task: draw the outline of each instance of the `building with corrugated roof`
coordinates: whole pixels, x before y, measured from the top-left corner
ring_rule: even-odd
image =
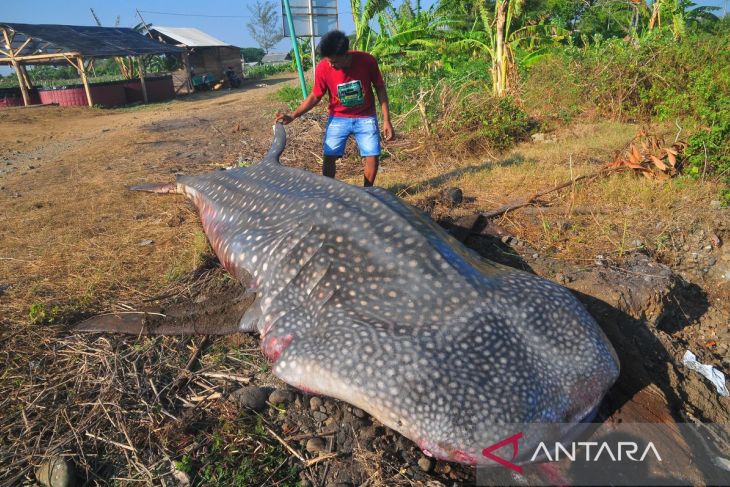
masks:
[[[155,39],[166,44],[171,44],[186,49],[189,65],[194,83],[202,78],[210,86],[223,85],[227,80],[225,72],[229,65],[239,77],[243,79],[242,61],[239,47],[224,42],[196,28],[184,27],[168,27],[149,25],[147,29],[148,33]],[[184,68],[172,74],[177,91],[185,90],[187,76]]]

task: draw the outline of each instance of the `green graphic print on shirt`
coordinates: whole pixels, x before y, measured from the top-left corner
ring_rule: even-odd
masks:
[[[346,107],[351,107],[360,105],[364,103],[364,96],[361,81],[358,80],[348,82],[337,85],[337,96],[339,99],[341,104]]]

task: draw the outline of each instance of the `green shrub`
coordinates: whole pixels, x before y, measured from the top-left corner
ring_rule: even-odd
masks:
[[[468,151],[473,151],[481,149],[505,150],[517,142],[527,139],[531,128],[531,122],[526,112],[516,104],[512,98],[508,97],[498,99],[485,90],[484,92],[474,92],[457,100],[458,110],[445,117],[442,126],[442,130],[453,131],[456,135],[455,139],[456,145]]]
[[[708,129],[701,130],[689,137],[685,153],[687,157],[689,174],[695,176],[721,174],[730,178],[730,116],[719,124]]]
[[[523,88],[523,99],[524,105],[530,114],[545,122],[568,123],[580,114],[589,112],[591,108],[585,97],[586,87],[577,73],[569,57],[561,53],[555,52],[544,56],[529,69],[524,77]]]
[[[274,95],[274,99],[278,101],[285,102],[290,110],[294,110],[303,100],[300,86],[284,86],[277,90]],[[309,94],[312,89],[311,83],[306,87]]]
[[[276,74],[284,72],[291,72],[297,69],[289,63],[285,63],[281,64],[263,64],[246,68],[245,73],[245,77],[248,79],[261,79]]]

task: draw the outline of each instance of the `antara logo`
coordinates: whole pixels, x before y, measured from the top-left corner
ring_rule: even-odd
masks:
[[[530,463],[541,459],[550,462],[556,462],[566,458],[571,461],[582,460],[589,462],[595,462],[601,459],[617,462],[628,460],[638,462],[644,461],[649,454],[653,454],[657,461],[662,462],[662,459],[653,443],[649,441],[639,457],[640,446],[635,442],[619,442],[612,448],[610,442],[587,442],[573,442],[566,446],[559,442],[555,442],[552,454],[545,442],[540,442],[530,459]],[[523,432],[520,432],[481,450],[483,456],[497,463],[518,473],[522,473],[524,468],[514,463],[518,455],[519,440],[523,438]],[[492,453],[508,445],[512,445],[512,455],[509,460]],[[583,449],[585,454],[579,458],[578,449]]]
[[[554,445],[553,455],[551,456],[550,451],[545,443],[541,442],[536,449],[531,459],[531,462],[542,456],[551,462],[560,461],[562,456],[572,461],[576,461],[577,456],[577,449],[584,448],[585,456],[579,459],[587,462],[598,461],[603,456],[604,461],[608,459],[615,462],[624,460],[625,459],[633,461],[643,461],[651,451],[659,463],[663,460],[652,442],[648,442],[640,457],[635,456],[639,451],[639,445],[634,442],[618,442],[613,450],[609,443],[605,442],[574,442],[570,444],[570,449],[557,441]]]
[[[518,453],[518,441],[523,437],[523,433],[520,432],[482,450],[482,455],[486,458],[493,460],[501,465],[518,473],[522,473],[522,467],[513,463]],[[501,448],[512,443],[513,449],[512,457],[510,461],[495,455],[492,452]]]

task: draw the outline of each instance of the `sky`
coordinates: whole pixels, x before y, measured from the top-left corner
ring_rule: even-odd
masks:
[[[131,27],[141,22],[135,11],[138,8],[145,21],[154,25],[177,27],[195,27],[225,42],[241,47],[258,47],[249,34],[246,25],[250,20],[248,6],[253,4],[255,0],[160,0],[134,1],[68,0],[61,2],[54,0],[8,1],[0,11],[0,22],[32,23],[37,24],[45,23],[75,25],[96,25],[89,9],[93,8],[104,26],[113,26],[118,15],[120,19],[120,26]],[[349,0],[337,0],[338,4],[340,29],[349,34],[354,30]],[[695,0],[696,4],[723,7],[725,0]],[[291,47],[286,38],[271,50],[280,52],[287,51]],[[422,0],[423,7],[433,4],[435,0]],[[279,5],[281,0],[273,0]]]
[[[250,20],[249,6],[253,4],[255,0],[176,0],[118,1],[84,0],[68,0],[61,2],[54,0],[35,0],[31,1],[6,1],[4,6],[0,11],[0,23],[7,22],[41,24],[96,25],[90,11],[92,7],[104,26],[113,26],[118,15],[121,27],[131,27],[141,22],[136,12],[137,8],[146,22],[154,25],[176,27],[195,27],[227,43],[241,47],[258,47],[257,43],[251,38],[246,25]],[[349,34],[354,30],[349,0],[337,0],[339,13],[339,28]],[[722,7],[730,0],[694,0],[698,5],[711,5]],[[272,52],[284,52],[290,49],[289,39],[284,39],[278,45],[271,49]],[[422,5],[426,7],[433,4],[436,0],[422,0]],[[0,75],[8,72],[0,70]]]
[[[92,7],[104,26],[114,26],[116,16],[120,16],[120,27],[132,27],[140,22],[135,9],[139,10],[146,23],[162,26],[177,27],[195,27],[227,43],[241,47],[258,47],[257,43],[250,37],[246,24],[250,21],[249,5],[254,5],[254,0],[174,0],[119,1],[81,0],[68,0],[61,2],[55,0],[9,1],[0,11],[0,22],[11,22],[41,24],[96,25],[90,11]],[[354,29],[349,0],[338,0],[339,28],[350,34]],[[284,52],[290,50],[290,42],[287,38],[270,51]],[[276,4],[280,6],[280,0],[274,0]]]

